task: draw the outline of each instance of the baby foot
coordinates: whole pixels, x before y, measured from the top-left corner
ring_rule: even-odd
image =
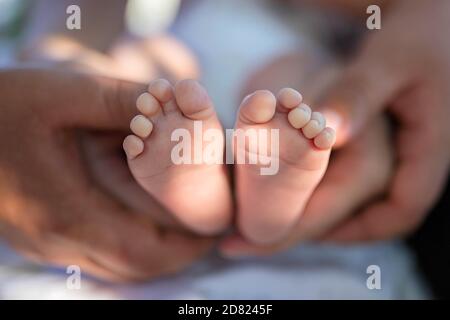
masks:
[[[298,220],[309,198],[321,179],[326,169],[330,154],[331,148],[335,140],[335,133],[333,129],[326,127],[325,119],[320,112],[312,112],[307,105],[303,103],[301,94],[292,89],[286,88],[279,91],[277,98],[269,91],[257,91],[244,99],[240,107],[236,127],[247,132],[251,129],[258,131],[262,129],[278,129],[279,135],[278,147],[279,171],[274,175],[262,175],[260,169],[262,164],[240,164],[236,160],[236,182],[238,209],[237,223],[242,235],[252,242],[260,244],[267,244],[279,241],[287,234],[289,230]],[[252,140],[247,140],[244,146],[235,143],[235,153],[246,153],[248,157],[271,147],[272,142],[262,148],[248,147]]]
[[[193,143],[201,143],[200,147],[210,147],[213,143],[216,150],[220,150],[219,157],[223,158],[224,140],[221,125],[218,120],[211,101],[203,87],[194,80],[184,80],[177,83],[174,87],[166,80],[155,80],[149,86],[148,92],[141,95],[137,101],[137,108],[142,114],[137,116],[131,121],[130,128],[134,134],[125,138],[123,146],[127,155],[129,167],[133,175],[139,184],[175,215],[178,220],[193,231],[204,234],[215,234],[227,227],[231,220],[232,203],[227,175],[223,165],[215,163],[205,163],[202,158],[198,161],[190,161],[180,164],[176,164],[173,158],[175,143],[173,137],[174,132],[184,132],[191,136],[188,147]],[[209,129],[215,129],[220,133],[218,139],[205,142],[195,135],[204,132]]]

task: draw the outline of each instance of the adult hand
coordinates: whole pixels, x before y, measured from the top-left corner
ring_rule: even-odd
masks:
[[[102,130],[126,129],[134,113],[135,99],[146,87],[132,83],[62,71],[34,70],[0,70],[0,141],[0,235],[20,252],[40,262],[64,266],[71,264],[79,265],[83,271],[111,280],[138,280],[176,271],[188,264],[209,248],[212,240],[157,228],[148,215],[128,210],[102,192],[88,174],[79,150],[77,135],[79,128]],[[147,210],[162,210],[155,206]]]
[[[124,80],[147,83],[154,79],[163,77],[174,82],[187,78],[194,79],[198,77],[199,68],[193,55],[186,46],[168,34],[163,34],[146,39],[135,39],[123,36],[113,41],[107,54],[89,47],[78,39],[62,35],[58,32],[43,35],[20,51],[19,57],[22,63],[30,63],[48,66],[54,69],[70,70]],[[123,155],[123,141],[129,130],[128,126],[126,131],[117,131],[116,128],[99,131],[84,131],[79,137],[81,150],[86,160],[86,168],[93,179],[103,190],[133,210],[146,213],[159,225],[179,227],[179,225],[171,215],[161,214],[161,210],[147,210],[160,205],[138,185],[128,168],[127,162]],[[94,5],[96,13],[102,15]]]
[[[324,101],[322,105],[343,115],[344,120],[339,140],[340,144],[359,139],[359,135],[372,117],[387,108],[397,120],[395,142],[396,168],[385,198],[370,206],[348,221],[329,235],[328,239],[338,241],[359,241],[382,240],[406,235],[414,230],[425,217],[441,193],[449,171],[450,155],[450,127],[448,123],[450,116],[450,92],[447,87],[450,82],[450,41],[446,32],[450,27],[450,2],[445,0],[433,1],[408,1],[400,0],[392,3],[382,23],[382,30],[368,34],[361,50],[344,72]]]
[[[123,37],[114,42],[108,55],[83,46],[79,43],[70,38],[49,36],[42,38],[36,47],[26,53],[22,54],[23,59],[44,64],[48,64],[53,68],[82,71],[86,73],[105,76],[118,79],[147,83],[154,79],[162,77],[175,82],[186,78],[193,79],[198,78],[198,66],[193,56],[185,46],[169,35],[158,35],[149,39],[137,40]],[[165,226],[180,227],[171,214],[161,214],[161,210],[147,210],[159,205],[149,194],[142,189],[131,174],[123,150],[123,140],[129,132],[128,126],[125,131],[109,130],[83,132],[80,136],[80,143],[83,155],[86,159],[86,167],[95,182],[107,192],[129,208],[150,215],[154,222]]]

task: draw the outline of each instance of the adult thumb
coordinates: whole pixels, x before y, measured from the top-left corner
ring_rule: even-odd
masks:
[[[395,72],[400,69],[398,67],[392,68],[392,63],[385,57],[371,53],[368,48],[356,56],[352,62],[340,69],[334,79],[319,99],[317,105],[319,110],[323,112],[327,119],[328,125],[334,128],[337,133],[337,140],[335,146],[339,147],[357,135],[367,122],[376,114],[387,108],[389,104],[403,85],[404,81],[401,72]]]
[[[42,119],[55,126],[72,127],[83,127],[103,129],[126,129],[131,119],[137,112],[135,103],[139,94],[146,91],[146,86],[142,84],[84,73],[65,70],[39,69],[12,69],[0,72],[0,79],[2,84],[9,88],[11,92],[22,90],[23,95],[14,95],[16,101],[9,101],[14,104],[22,102],[32,106],[32,111],[40,113]]]

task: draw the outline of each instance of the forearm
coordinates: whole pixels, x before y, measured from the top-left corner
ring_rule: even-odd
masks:
[[[26,27],[23,42],[19,54],[19,59],[23,61],[50,60],[54,58],[59,59],[69,58],[78,52],[83,49],[94,52],[104,52],[109,49],[112,43],[123,30],[124,10],[125,10],[126,0],[98,0],[94,1],[84,0],[37,0],[33,7]],[[70,16],[66,12],[67,7],[73,4],[78,5],[81,10],[81,30],[69,30],[66,26],[66,19]]]

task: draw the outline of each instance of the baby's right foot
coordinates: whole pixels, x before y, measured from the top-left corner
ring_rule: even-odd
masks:
[[[242,235],[252,242],[260,244],[267,244],[279,241],[286,235],[291,227],[295,225],[312,193],[320,181],[327,167],[331,149],[335,139],[335,134],[333,129],[325,127],[325,119],[319,112],[312,112],[309,107],[302,103],[302,96],[296,91],[292,89],[281,89],[277,98],[269,91],[257,91],[243,100],[240,108],[236,128],[247,132],[251,130],[259,132],[263,128],[267,133],[271,130],[279,130],[279,141],[275,141],[279,147],[278,155],[279,163],[279,171],[274,175],[261,175],[262,164],[240,164],[238,159],[236,166],[236,183],[238,208],[237,223]],[[258,158],[264,157],[273,145],[274,141],[268,142],[255,141],[258,146],[249,147],[248,143],[253,143],[246,139],[246,145],[242,146],[237,144],[235,152],[246,155],[246,159],[257,154]],[[268,144],[261,147],[261,143]],[[248,138],[252,139],[249,133]],[[263,150],[263,154],[258,154]]]
[[[124,141],[123,146],[128,158],[129,167],[137,182],[167,208],[186,226],[196,232],[204,234],[214,234],[221,231],[230,224],[232,209],[232,202],[228,180],[225,167],[217,162],[211,163],[204,163],[202,158],[197,162],[189,156],[190,163],[175,164],[173,157],[174,143],[171,135],[179,129],[191,137],[187,147],[191,147],[191,143],[200,144],[203,150],[207,149],[212,143],[215,150],[221,150],[216,159],[223,158],[224,140],[222,129],[207,93],[195,80],[184,80],[177,83],[174,88],[167,80],[156,80],[151,83],[147,92],[138,97],[137,106],[142,115],[136,116],[132,121],[130,127],[134,134],[127,137]],[[209,129],[216,129],[220,134],[218,139],[212,139],[207,143],[203,141],[202,137],[197,137],[200,123],[202,134]],[[194,154],[197,146],[193,145],[192,149]],[[183,150],[183,154],[189,150]]]

